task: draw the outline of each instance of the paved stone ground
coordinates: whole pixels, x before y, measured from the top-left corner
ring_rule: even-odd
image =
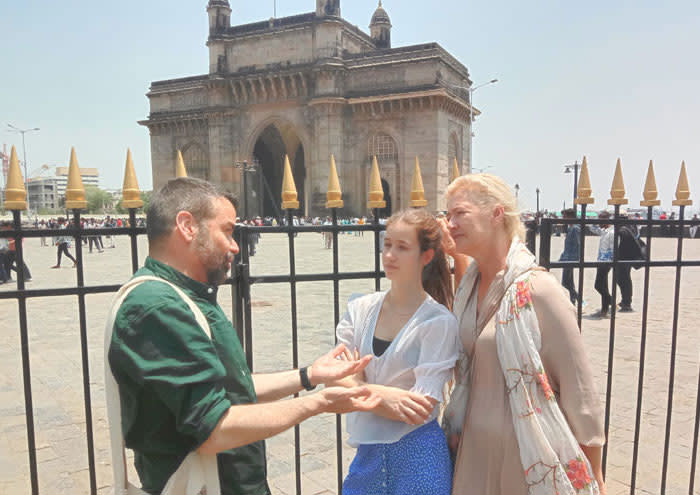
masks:
[[[29,299],[28,303],[30,351],[40,494],[87,494],[89,490],[77,296]],[[637,493],[659,494],[667,408],[675,268],[663,268],[652,271],[637,484]],[[688,493],[688,487],[699,370],[700,328],[694,323],[700,297],[700,275],[698,267],[683,270],[667,488],[669,494]],[[643,270],[633,271],[635,313],[618,315],[615,337],[608,466],[609,494],[629,493],[639,365]],[[0,494],[30,494],[17,301],[4,299],[0,303]],[[290,285],[279,284],[253,286],[254,369],[262,373],[291,367]],[[99,493],[109,493],[111,474],[103,382],[103,327],[111,295],[87,295],[90,384]],[[335,416],[325,414],[301,425],[302,494],[329,494],[337,492]],[[333,313],[332,282],[298,283],[299,363],[308,363],[333,346]],[[125,281],[130,274],[128,240],[120,238],[116,249],[85,255],[85,276],[87,285]],[[26,240],[27,257],[34,279],[29,289],[74,286],[75,272],[67,262],[61,270],[48,269],[55,263],[55,247],[41,247],[38,239]],[[275,495],[295,493],[293,430],[268,441],[269,479]],[[602,399],[605,395],[609,340],[609,320],[583,320],[583,335],[594,369]],[[286,237],[280,234],[265,234],[251,268],[254,274],[283,274],[289,269]],[[322,248],[321,235],[308,233],[297,236],[298,273],[331,272],[331,252]],[[340,236],[340,270],[364,271],[373,268],[372,237],[368,233],[364,237]],[[340,282],[340,300],[345,302],[351,293],[373,291],[373,280]],[[589,314],[598,308],[598,298],[593,288],[594,270],[586,270],[584,297]],[[654,259],[672,259],[675,255],[674,240],[654,240]],[[685,242],[685,257],[700,260],[700,241]],[[219,302],[231,314],[230,289],[223,288]],[[342,451],[344,473],[355,452],[345,444]],[[597,241],[588,242],[587,259],[594,258]],[[561,252],[563,238],[554,238],[552,254]],[[146,253],[144,238],[139,243],[141,261]],[[696,480],[695,493],[700,493],[700,479]],[[0,291],[10,289],[14,284],[0,286]]]

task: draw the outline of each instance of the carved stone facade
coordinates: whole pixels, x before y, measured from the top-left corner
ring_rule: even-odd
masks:
[[[210,22],[210,72],[206,75],[153,82],[149,92],[150,116],[140,123],[149,128],[151,136],[153,183],[156,189],[174,175],[176,152],[181,149],[190,175],[216,182],[239,194],[244,204],[240,215],[277,215],[279,211],[284,156],[289,155],[299,194],[301,215],[323,215],[331,154],[335,155],[345,206],[341,214],[366,214],[368,176],[372,154],[378,157],[383,182],[394,210],[408,206],[415,156],[420,160],[429,209],[444,209],[443,192],[447,186],[453,157],[457,159],[462,172],[467,173],[470,140],[469,92],[456,86],[469,87],[471,83],[467,69],[435,42],[391,49],[391,24],[381,2],[370,23],[370,36],[341,18],[339,0],[317,0],[316,12],[232,27],[228,0],[210,0],[207,8]],[[241,165],[245,162],[250,166],[244,179]]]

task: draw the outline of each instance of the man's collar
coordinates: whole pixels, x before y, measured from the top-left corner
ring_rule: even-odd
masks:
[[[198,281],[191,278],[169,265],[165,263],[148,256],[145,262],[145,267],[158,276],[192,292],[198,296],[206,299],[215,302],[217,296],[218,288]]]

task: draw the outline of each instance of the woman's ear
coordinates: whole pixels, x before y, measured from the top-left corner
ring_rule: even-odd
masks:
[[[501,205],[496,205],[493,210],[492,213],[492,218],[495,224],[504,224],[505,222],[505,210],[503,206]]]
[[[425,266],[430,263],[433,259],[435,254],[435,250],[431,248],[425,251],[421,254],[421,261],[423,266]]]
[[[181,211],[176,215],[175,230],[186,242],[192,242],[196,236],[198,231],[198,225],[191,213],[187,211]]]

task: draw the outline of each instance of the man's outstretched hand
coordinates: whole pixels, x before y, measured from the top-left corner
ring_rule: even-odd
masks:
[[[308,369],[308,373],[309,379],[312,385],[326,384],[331,383],[356,374],[362,372],[372,359],[372,355],[368,355],[358,359],[348,360],[343,360],[343,357],[349,355],[345,344],[340,344],[330,352],[316,360]]]

